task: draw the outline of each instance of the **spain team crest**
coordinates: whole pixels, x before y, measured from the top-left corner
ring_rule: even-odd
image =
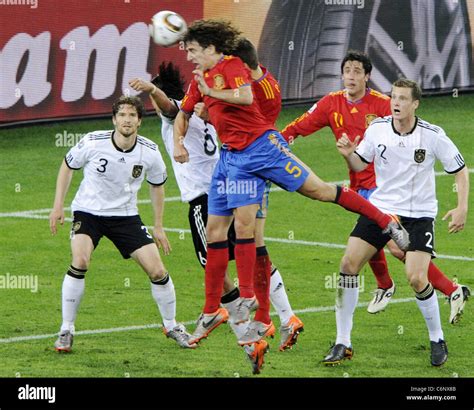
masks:
[[[225,85],[225,81],[223,75],[219,74],[218,74],[213,77],[214,81],[214,88],[218,90],[220,90],[224,89]]]
[[[135,178],[139,178],[142,173],[143,167],[143,165],[134,165],[132,172],[132,176]]]
[[[366,129],[371,123],[371,122],[377,118],[377,115],[373,114],[367,114],[366,116],[365,114],[366,124]]]
[[[414,153],[414,159],[416,163],[421,163],[425,160],[426,150],[424,149],[416,149]]]

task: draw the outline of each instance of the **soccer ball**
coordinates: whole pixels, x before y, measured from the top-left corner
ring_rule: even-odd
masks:
[[[153,16],[149,25],[149,31],[154,43],[162,46],[167,47],[177,44],[181,39],[187,30],[187,25],[184,19],[178,14],[172,11],[165,11],[167,10],[159,12]]]

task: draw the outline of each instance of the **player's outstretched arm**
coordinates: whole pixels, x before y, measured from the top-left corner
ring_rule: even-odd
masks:
[[[336,146],[339,151],[346,161],[351,170],[358,172],[364,170],[368,164],[362,161],[360,157],[355,153],[358,143],[360,139],[360,136],[357,136],[353,143],[346,134],[343,134],[341,138],[336,142]]]
[[[184,145],[184,140],[189,124],[189,116],[185,113],[183,111],[179,111],[175,119],[173,127],[174,148],[174,152],[173,156],[175,160],[180,163],[184,163],[189,161],[189,154],[187,150]]]
[[[164,187],[163,185],[158,186],[154,185],[150,185],[150,195],[153,208],[154,212],[154,221],[153,236],[158,247],[167,255],[170,253],[171,249],[168,239],[164,231],[163,226],[164,198],[165,198]]]
[[[173,117],[177,114],[178,110],[175,104],[171,102],[167,95],[159,88],[152,83],[148,81],[139,78],[135,78],[129,81],[129,85],[136,91],[143,91],[148,93],[156,110],[157,108],[165,115],[169,117]]]
[[[60,224],[63,225],[65,216],[64,215],[64,203],[65,197],[68,191],[72,178],[73,174],[73,170],[69,168],[66,164],[65,159],[63,161],[58,174],[56,186],[56,190],[53,208],[49,216],[50,230],[54,236],[57,232],[56,224],[59,219]]]
[[[468,209],[469,181],[469,172],[466,165],[462,170],[455,174],[455,182],[457,193],[457,207],[447,212],[443,219],[444,221],[451,217],[451,220],[448,225],[449,233],[455,233],[463,230],[466,222]]]

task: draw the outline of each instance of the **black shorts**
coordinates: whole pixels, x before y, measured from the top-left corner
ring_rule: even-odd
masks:
[[[408,232],[410,237],[410,244],[407,251],[420,251],[428,253],[432,255],[432,257],[436,257],[434,246],[434,219],[426,217],[420,218],[399,217],[401,223]],[[350,236],[360,238],[373,246],[379,250],[383,248],[391,239],[388,234],[383,234],[381,228],[374,222],[364,216],[360,216]]]
[[[122,255],[126,259],[130,258],[131,253],[145,245],[155,243],[151,234],[150,234],[138,215],[132,216],[112,216],[110,217],[93,215],[82,211],[75,211],[71,229],[71,239],[76,234],[86,234],[91,238],[95,249],[99,243],[100,239],[104,236],[111,240]]]
[[[189,202],[189,210],[188,217],[196,255],[200,264],[205,267],[207,256],[207,248],[206,229],[208,217],[208,195],[204,194]],[[234,252],[236,235],[233,221],[228,231],[229,251],[229,260],[235,260]]]

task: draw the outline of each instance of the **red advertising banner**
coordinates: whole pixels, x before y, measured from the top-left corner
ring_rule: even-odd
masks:
[[[0,35],[0,124],[29,120],[48,119],[110,113],[112,102],[122,94],[136,95],[128,86],[128,81],[135,76],[150,80],[156,74],[157,68],[162,61],[172,61],[180,66],[188,78],[194,66],[187,62],[185,52],[177,46],[166,48],[155,45],[149,36],[148,25],[152,16],[160,10],[171,10],[180,14],[189,22],[203,17],[203,0],[163,0],[157,1],[143,0],[0,0],[0,13],[2,24]]]

